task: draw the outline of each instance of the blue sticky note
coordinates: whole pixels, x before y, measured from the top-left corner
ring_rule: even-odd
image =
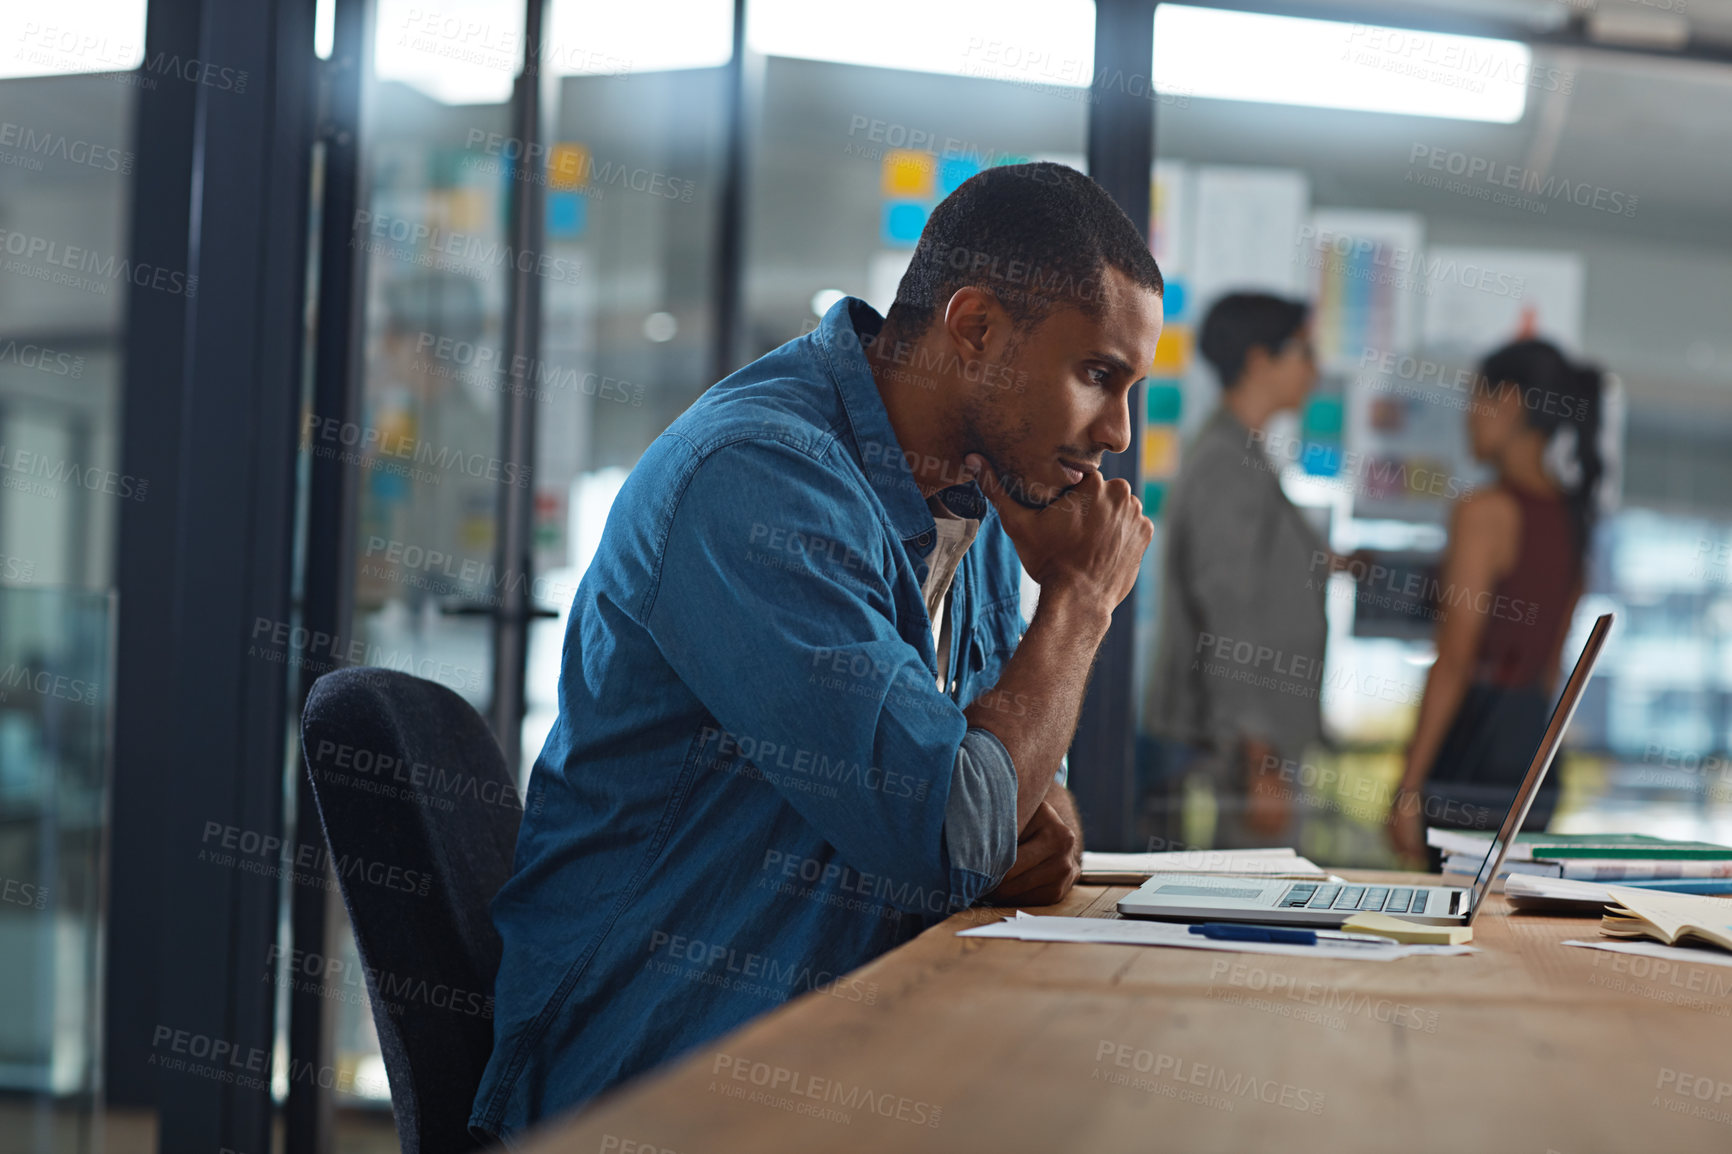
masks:
[[[958,157],[941,161],[939,168],[939,194],[941,198],[947,196],[964,182],[981,171],[981,164],[973,157]]]
[[[564,190],[549,190],[546,197],[546,234],[548,239],[568,240],[580,237],[586,225],[587,207],[584,197],[576,191]]]
[[[1164,319],[1168,321],[1183,319],[1187,303],[1187,290],[1185,282],[1180,278],[1164,280]]]
[[[917,243],[929,213],[929,207],[921,202],[911,201],[887,201],[884,206],[882,236],[887,244],[912,246]]]
[[[1309,441],[1305,443],[1300,462],[1303,471],[1308,475],[1322,477],[1334,477],[1340,473],[1343,462],[1343,451],[1340,443],[1325,441]]]

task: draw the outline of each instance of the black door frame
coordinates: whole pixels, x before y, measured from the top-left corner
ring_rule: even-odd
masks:
[[[123,504],[118,540],[118,642],[108,927],[106,1089],[114,1104],[155,1106],[162,1150],[269,1150],[276,986],[260,980],[277,939],[284,751],[293,649],[270,644],[289,625],[305,269],[315,0],[151,0],[138,91],[121,444],[123,472],[149,482],[146,498]]]

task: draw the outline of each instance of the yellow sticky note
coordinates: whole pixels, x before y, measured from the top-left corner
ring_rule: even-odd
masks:
[[[1405,944],[1456,945],[1472,941],[1473,929],[1465,925],[1449,926],[1424,924],[1377,912],[1361,912],[1351,917],[1340,927],[1343,931],[1369,934],[1389,938]]]
[[[913,199],[931,198],[935,191],[936,166],[932,155],[922,151],[906,149],[893,149],[885,153],[882,163],[882,194],[887,197]]]
[[[1192,332],[1190,326],[1176,323],[1166,326],[1162,331],[1151,367],[1151,375],[1164,376],[1181,376],[1190,363],[1192,347]]]
[[[1143,438],[1142,475],[1145,480],[1164,479],[1177,473],[1179,454],[1179,439],[1175,425],[1145,426]]]
[[[486,227],[490,198],[483,189],[471,186],[433,191],[429,193],[430,216],[440,225],[457,232],[476,233]]]
[[[587,149],[579,143],[565,142],[555,144],[549,152],[547,168],[548,187],[552,189],[570,190],[582,188],[587,182],[589,166],[585,163],[588,155]]]

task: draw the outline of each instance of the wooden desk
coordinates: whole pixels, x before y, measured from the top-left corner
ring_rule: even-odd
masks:
[[[1478,955],[1376,963],[1128,946],[961,939],[955,931],[1003,916],[999,910],[968,910],[854,973],[873,1004],[818,992],[805,995],[687,1058],[540,1129],[528,1149],[632,1154],[794,1151],[1189,1152],[1316,1151],[1478,1154],[1732,1150],[1732,967],[1679,966],[1558,944],[1598,936],[1592,919],[1509,915],[1498,896],[1475,924]],[[1042,912],[1109,918],[1127,887],[1078,887],[1064,904]]]

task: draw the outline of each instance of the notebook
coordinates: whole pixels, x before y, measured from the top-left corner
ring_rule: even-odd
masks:
[[[1556,860],[1506,861],[1501,874],[1524,874],[1589,881],[1617,882],[1625,880],[1687,878],[1716,879],[1732,878],[1732,856],[1722,860],[1660,858],[1568,858]],[[1451,853],[1444,861],[1442,873],[1471,875],[1476,872],[1480,859]]]
[[[1601,935],[1623,939],[1651,938],[1668,945],[1687,944],[1707,944],[1732,952],[1732,899],[1684,895],[1620,886],[1608,886],[1607,890],[1616,904],[1608,908],[1601,922]]]
[[[1546,832],[1521,832],[1507,854],[1508,861],[1556,860],[1574,858],[1599,859],[1658,859],[1703,860],[1732,859],[1732,847],[1710,843],[1674,840],[1639,834],[1561,834]],[[1427,844],[1440,849],[1446,854],[1460,854],[1482,859],[1493,832],[1432,828],[1427,830]]]

